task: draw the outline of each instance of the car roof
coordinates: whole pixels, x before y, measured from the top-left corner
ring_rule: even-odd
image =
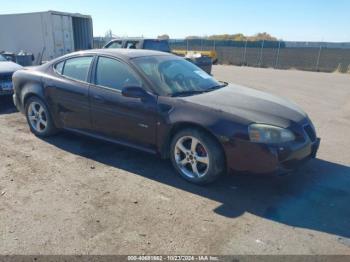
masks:
[[[106,48],[104,49],[94,49],[82,51],[75,52],[65,56],[66,57],[68,57],[76,55],[82,55],[87,54],[85,55],[91,54],[102,55],[106,55],[124,58],[125,59],[131,59],[139,57],[152,56],[162,56],[166,55],[168,56],[172,56],[174,55],[164,52],[156,51],[152,50],[140,49],[130,49],[114,48],[116,49],[110,48],[111,49]]]

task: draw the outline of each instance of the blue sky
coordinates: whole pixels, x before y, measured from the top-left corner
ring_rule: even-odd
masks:
[[[226,33],[242,33],[248,35],[252,35],[258,32],[267,32],[277,37],[285,40],[306,41],[321,41],[350,42],[350,0],[208,0],[135,0],[131,1],[125,0],[87,0],[83,1],[71,0],[60,0],[56,1],[42,0],[33,0],[29,1],[21,0],[0,0],[0,13],[16,13],[51,10],[82,13],[91,15],[93,19],[95,36],[99,35],[103,36],[107,30],[111,29],[113,33],[119,36],[137,36],[154,37],[160,34],[167,33],[173,38],[179,38],[189,35],[206,35]]]

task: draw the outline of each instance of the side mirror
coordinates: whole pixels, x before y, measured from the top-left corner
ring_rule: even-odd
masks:
[[[126,97],[135,98],[143,98],[148,95],[147,94],[147,93],[143,88],[139,87],[126,87],[122,89],[122,95]]]

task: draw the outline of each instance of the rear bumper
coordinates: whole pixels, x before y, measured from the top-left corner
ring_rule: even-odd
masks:
[[[320,143],[320,139],[318,138],[313,141],[308,141],[304,143],[298,143],[281,146],[267,145],[252,143],[248,141],[237,141],[225,146],[227,166],[230,170],[253,173],[256,174],[283,174],[294,170],[309,160],[316,157]]]
[[[23,112],[23,108],[20,106],[20,102],[19,102],[18,98],[15,93],[14,93],[12,97],[13,98],[13,102],[16,107],[18,111]]]

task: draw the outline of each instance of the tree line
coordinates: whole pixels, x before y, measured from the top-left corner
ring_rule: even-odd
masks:
[[[258,33],[252,36],[247,36],[241,33],[233,34],[221,34],[211,35],[206,37],[198,36],[188,36],[184,39],[192,40],[193,39],[199,39],[218,40],[223,40],[242,41],[278,41],[279,39],[265,32],[261,33]]]

